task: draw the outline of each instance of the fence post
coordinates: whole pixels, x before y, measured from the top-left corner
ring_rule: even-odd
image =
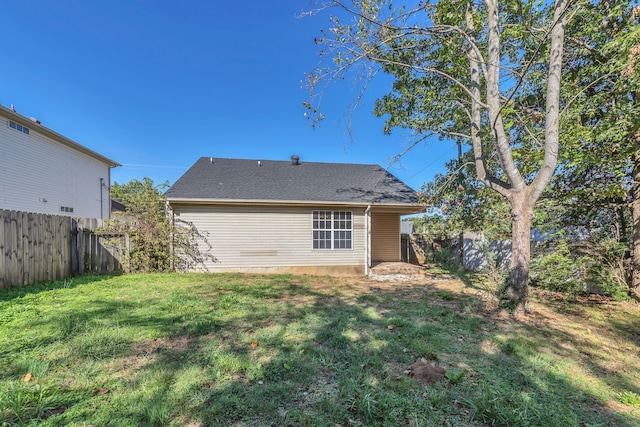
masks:
[[[0,209],[0,289],[7,287],[7,289],[10,285],[7,275],[6,258],[8,258],[8,250],[9,244],[5,241],[5,237],[8,232],[5,229],[5,211]]]
[[[79,274],[80,272],[79,258],[78,237],[78,221],[72,217],[71,222],[71,231],[70,240],[71,252],[72,274]]]
[[[127,230],[127,232],[125,232],[125,254],[124,261],[125,263],[124,270],[127,274],[131,272],[131,268],[130,249],[131,251],[130,242],[130,234]]]

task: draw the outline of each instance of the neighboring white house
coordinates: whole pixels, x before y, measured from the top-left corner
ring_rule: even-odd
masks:
[[[121,165],[43,126],[35,119],[23,116],[10,109],[0,105],[0,209],[80,217],[105,219],[109,217],[111,204],[109,191],[110,179],[110,168]]]
[[[202,157],[165,193],[176,219],[194,225],[200,233],[199,248],[207,257],[201,267],[209,271],[280,272],[343,275],[367,274],[370,267],[377,262],[401,261],[400,216],[423,211],[415,191],[378,165],[300,162],[297,156],[292,156],[292,161],[229,159]]]

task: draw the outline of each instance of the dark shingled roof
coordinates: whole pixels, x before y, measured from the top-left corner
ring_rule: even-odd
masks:
[[[364,204],[419,204],[416,192],[379,165],[302,162],[296,165],[289,161],[233,159],[201,157],[165,194],[168,199],[205,199],[247,201],[251,200],[313,202],[334,202]]]

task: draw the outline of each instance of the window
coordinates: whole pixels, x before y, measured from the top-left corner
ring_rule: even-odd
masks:
[[[352,249],[352,212],[336,211],[313,211],[313,249]]]
[[[29,128],[23,126],[15,122],[10,120],[9,123],[9,127],[23,133],[27,135],[29,135],[30,131]]]
[[[61,212],[73,213],[74,212],[74,208],[73,207],[61,206],[60,209]]]

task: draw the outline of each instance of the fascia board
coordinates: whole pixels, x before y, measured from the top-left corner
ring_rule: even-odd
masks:
[[[306,205],[311,206],[355,206],[365,208],[370,205],[376,209],[393,210],[399,209],[413,213],[418,213],[424,210],[424,206],[420,204],[379,204],[363,202],[318,201],[277,200],[253,199],[249,200],[245,199],[218,199],[196,198],[166,198],[170,204],[195,204],[204,205],[208,204],[215,205],[239,205],[243,206],[256,205],[267,205],[278,206],[289,205],[302,206]]]

